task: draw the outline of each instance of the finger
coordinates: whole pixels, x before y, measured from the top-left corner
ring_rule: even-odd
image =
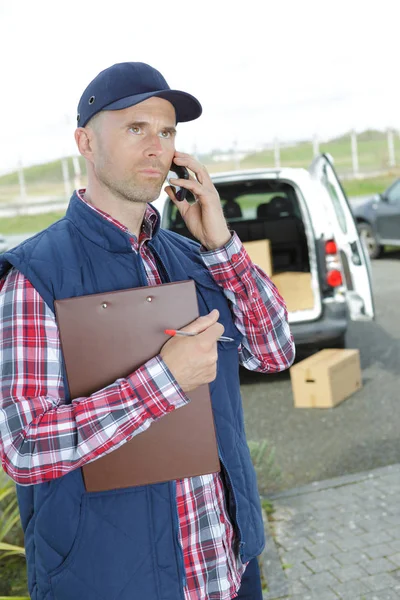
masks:
[[[195,179],[191,179],[187,180],[183,179],[170,178],[169,181],[171,185],[176,185],[187,189],[197,196],[204,194],[204,189],[200,183],[200,182]]]
[[[203,340],[212,344],[214,344],[224,332],[224,327],[221,323],[217,322],[216,322],[205,330],[199,334]]]
[[[216,308],[209,313],[209,314],[199,317],[186,326],[181,330],[185,331],[198,334],[203,332],[210,327],[217,323],[219,316],[219,312]]]
[[[191,156],[183,153],[179,153],[179,156],[175,154],[174,161],[178,166],[184,166],[188,168],[195,173],[197,178],[200,183],[204,184],[206,181],[211,182],[210,176],[205,166]]]
[[[164,190],[167,194],[171,200],[176,200],[175,189],[173,186],[166,186],[164,189]]]
[[[186,200],[182,201],[177,199],[176,195],[176,191],[174,186],[168,186],[164,188],[164,190],[167,194],[172,202],[177,208],[179,213],[183,216],[190,205]]]
[[[175,205],[182,216],[183,218],[191,204],[185,200],[181,201],[179,201],[176,197],[175,188],[172,186],[168,186],[164,188],[164,190]]]
[[[202,186],[203,184],[203,183],[197,179],[194,175],[189,175],[189,180],[200,183]],[[187,181],[186,179],[185,181]]]
[[[193,175],[189,174],[189,178],[184,180],[185,182],[189,180],[197,183],[198,182],[197,178]],[[169,181],[174,178],[173,177],[168,180]],[[176,182],[176,179],[175,180]]]

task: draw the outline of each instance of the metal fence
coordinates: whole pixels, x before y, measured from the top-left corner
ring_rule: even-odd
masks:
[[[311,140],[289,143],[276,139],[262,147],[241,149],[234,141],[231,148],[223,152],[216,152],[199,156],[202,163],[206,164],[210,172],[254,168],[308,167],[315,156],[325,151],[332,156],[339,175],[344,179],[357,179],[380,176],[384,174],[396,174],[400,166],[400,137],[397,130],[390,128],[385,132],[371,130],[360,133],[352,131],[340,137],[329,140],[322,140],[316,134]],[[73,190],[85,186],[86,182],[85,163],[81,156],[69,156],[43,165],[25,166],[20,162],[12,172],[0,177],[0,218],[22,214],[35,214],[64,209]]]

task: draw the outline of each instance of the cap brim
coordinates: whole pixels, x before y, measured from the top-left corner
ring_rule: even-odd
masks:
[[[105,106],[102,110],[119,110],[133,106],[152,97],[159,97],[168,100],[175,108],[177,122],[187,122],[198,118],[202,112],[202,106],[196,98],[188,93],[176,90],[160,90],[131,96],[124,98]]]

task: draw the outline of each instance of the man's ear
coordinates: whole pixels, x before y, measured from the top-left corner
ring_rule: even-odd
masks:
[[[84,128],[80,127],[75,130],[75,140],[79,151],[82,156],[88,160],[92,162],[93,160],[93,147],[94,133],[91,128]]]

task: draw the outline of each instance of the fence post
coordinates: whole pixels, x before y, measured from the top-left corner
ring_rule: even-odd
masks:
[[[20,199],[24,201],[27,197],[26,187],[24,174],[22,162],[20,159],[18,162],[18,174],[20,193]]]
[[[358,152],[356,131],[352,129],[351,134],[351,149],[352,157],[353,173],[355,177],[357,177],[359,172]]]
[[[274,152],[275,168],[280,168],[281,165],[280,160],[280,143],[278,138],[276,137],[274,140]]]
[[[389,156],[389,167],[395,167],[396,163],[395,157],[394,142],[393,129],[389,128],[388,127],[387,133],[387,137]]]
[[[240,168],[240,163],[238,155],[237,144],[238,146],[237,140],[234,140],[233,142],[232,149],[232,153],[234,165],[234,169],[237,170],[241,169]]]
[[[82,189],[81,188],[81,169],[78,157],[77,156],[73,156],[72,161],[73,161],[74,177],[74,186],[76,190]]]
[[[319,154],[320,153],[319,146],[319,138],[317,134],[315,134],[313,138],[313,157],[316,158]]]
[[[67,158],[62,158],[61,161],[62,167],[62,171],[64,183],[65,196],[67,200],[70,198],[72,193],[70,179],[69,174],[68,163]]]

